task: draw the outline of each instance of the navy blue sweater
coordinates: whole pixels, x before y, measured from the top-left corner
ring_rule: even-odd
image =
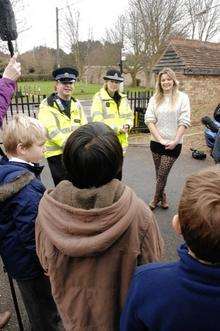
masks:
[[[0,163],[0,253],[6,269],[10,276],[18,280],[34,279],[44,273],[36,254],[35,239],[35,222],[37,215],[39,202],[45,190],[44,186],[37,177],[38,177],[43,167],[29,165],[29,164],[17,162],[9,162],[3,158]]]
[[[193,258],[189,255],[186,245],[182,245],[178,251],[180,257],[180,261],[173,263],[154,263],[142,266],[138,268],[133,279],[121,319],[121,331],[140,331],[144,330],[155,331],[220,331],[220,266],[208,265],[203,264]]]

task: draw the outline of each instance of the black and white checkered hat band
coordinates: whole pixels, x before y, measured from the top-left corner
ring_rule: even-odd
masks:
[[[122,82],[124,81],[124,78],[123,77],[119,77],[118,75],[111,76],[108,75],[104,76],[104,79],[107,80],[112,80]]]

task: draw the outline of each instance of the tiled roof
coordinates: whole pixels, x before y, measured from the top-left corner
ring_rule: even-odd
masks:
[[[173,40],[170,44],[179,56],[183,60],[186,67],[213,68],[220,68],[220,43],[203,42],[199,41],[191,40],[181,40]]]
[[[220,43],[202,42],[203,41],[193,40],[174,39],[170,41],[170,42],[164,53],[160,59],[156,64],[155,69],[160,69],[165,66],[169,66],[178,69],[188,69],[192,68],[205,69],[216,69],[220,70]]]

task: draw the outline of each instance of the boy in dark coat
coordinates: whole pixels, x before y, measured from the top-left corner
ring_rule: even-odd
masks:
[[[220,167],[214,167],[199,172],[189,177],[186,182],[180,201],[178,213],[173,220],[173,226],[176,232],[182,235],[186,243],[181,246],[178,251],[180,258],[179,262],[167,263],[153,263],[138,268],[131,285],[121,320],[121,331],[141,331],[145,330],[152,331],[219,331],[220,297],[220,203]]]
[[[45,139],[45,131],[39,122],[35,119],[23,116],[16,116],[7,124],[3,124],[3,142],[8,158],[1,161],[0,172],[0,253],[6,269],[9,275],[16,280],[22,296],[28,315],[33,330],[39,331],[58,330],[57,321],[57,313],[56,306],[51,295],[50,286],[48,279],[44,274],[37,257],[35,245],[35,221],[38,209],[38,205],[45,189],[39,178],[42,167],[34,165],[42,159]]]

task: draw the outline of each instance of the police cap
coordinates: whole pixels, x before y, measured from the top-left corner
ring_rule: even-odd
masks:
[[[77,69],[68,67],[62,67],[64,68],[59,68],[54,70],[52,73],[53,76],[56,81],[67,82],[75,82],[79,74]]]
[[[105,80],[111,80],[121,82],[125,81],[124,80],[119,70],[115,69],[109,69],[106,73],[106,75],[102,78]]]

